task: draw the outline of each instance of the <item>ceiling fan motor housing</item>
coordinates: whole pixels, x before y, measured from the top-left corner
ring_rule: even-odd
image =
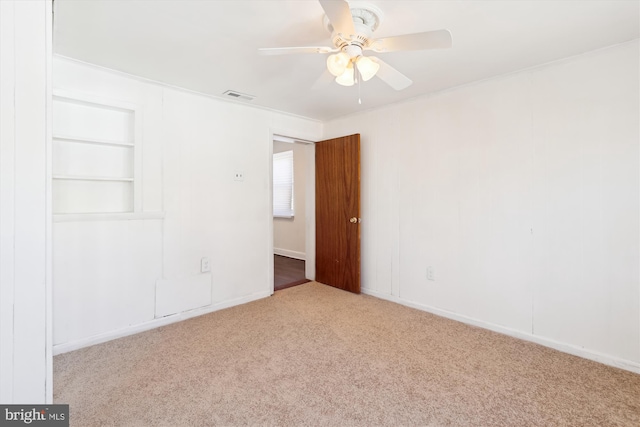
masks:
[[[332,41],[335,47],[345,52],[352,58],[362,55],[362,49],[369,46],[373,32],[377,29],[381,22],[382,18],[382,11],[376,7],[367,3],[362,3],[352,2],[350,11],[352,15],[354,27],[356,34],[348,34],[336,33],[327,16],[324,17],[325,28],[332,33]]]
[[[356,43],[351,42],[353,43],[346,45],[342,48],[342,51],[346,53],[350,58],[355,58],[362,55],[362,46]]]

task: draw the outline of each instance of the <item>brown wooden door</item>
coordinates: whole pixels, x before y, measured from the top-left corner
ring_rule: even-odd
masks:
[[[341,289],[360,294],[360,135],[356,134],[315,143],[316,176],[316,281]]]

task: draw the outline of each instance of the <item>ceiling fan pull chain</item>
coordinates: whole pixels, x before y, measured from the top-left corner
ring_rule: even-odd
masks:
[[[355,60],[353,63],[354,73],[354,77],[356,85],[357,83],[358,85],[360,80],[359,75],[359,71],[357,67]]]
[[[354,66],[358,87],[358,102],[360,106],[362,104],[361,97],[361,81],[362,79],[360,73],[357,66]]]

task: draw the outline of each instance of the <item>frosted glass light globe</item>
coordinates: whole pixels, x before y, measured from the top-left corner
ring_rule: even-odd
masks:
[[[380,67],[380,65],[367,57],[361,56],[356,60],[356,65],[361,76],[363,81],[367,81],[371,79],[376,74]]]
[[[337,77],[335,80],[338,84],[345,86],[350,86],[354,85],[354,68],[352,64],[350,63],[349,65],[344,72],[344,73]]]
[[[337,77],[341,76],[345,71],[350,63],[350,59],[348,55],[344,52],[341,52],[331,55],[327,58],[327,68],[331,74]]]

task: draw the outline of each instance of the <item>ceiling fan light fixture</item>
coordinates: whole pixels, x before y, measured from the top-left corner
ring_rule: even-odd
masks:
[[[367,57],[361,56],[356,60],[356,65],[361,76],[363,81],[367,81],[374,77],[378,71],[380,67],[380,65]]]
[[[449,48],[453,45],[450,31],[445,29],[377,38],[372,37],[382,19],[382,13],[377,7],[359,2],[347,0],[318,0],[325,13],[324,20],[325,26],[331,33],[331,47],[311,46],[288,47],[260,49],[260,53],[266,55],[274,55],[298,53],[330,54],[326,59],[327,72],[323,73],[322,81],[330,82],[332,75],[338,84],[345,86],[352,86],[368,80],[375,76],[396,90],[403,90],[412,84],[411,79],[380,59],[373,56],[364,57],[363,52],[371,51],[379,53],[385,52],[408,51]]]
[[[355,82],[354,79],[354,69],[353,64],[350,63],[349,65],[344,72],[344,73],[337,77],[336,77],[335,81],[339,84],[343,86],[353,86]]]
[[[330,73],[335,76],[338,77],[344,74],[350,62],[350,58],[345,52],[340,52],[335,54],[331,55],[327,58],[327,67]]]

